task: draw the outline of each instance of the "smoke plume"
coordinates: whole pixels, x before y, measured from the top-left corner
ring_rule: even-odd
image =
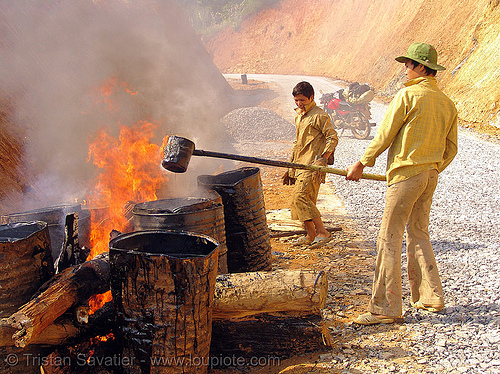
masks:
[[[23,167],[35,177],[30,183],[32,193],[37,199],[31,199],[29,191],[19,198],[23,200],[23,210],[68,201],[85,195],[91,184],[96,169],[88,161],[88,139],[103,128],[117,135],[119,126],[128,126],[140,120],[156,121],[160,124],[157,131],[158,145],[166,134],[173,134],[192,138],[200,147],[221,148],[225,138],[223,131],[214,125],[230,108],[228,102],[229,86],[215,66],[181,10],[173,0],[160,1],[146,0],[93,0],[3,0],[0,6],[0,70],[0,92],[2,101],[11,103],[12,110],[10,122],[18,134],[23,135],[24,157]],[[114,79],[121,88],[112,92],[111,102],[104,101],[102,89]]]

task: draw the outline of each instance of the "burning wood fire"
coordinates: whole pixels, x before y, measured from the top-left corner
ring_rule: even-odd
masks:
[[[127,232],[132,229],[126,213],[126,206],[132,202],[140,202],[157,199],[157,192],[167,180],[160,169],[161,147],[151,142],[155,135],[154,131],[158,128],[159,123],[152,121],[139,121],[129,126],[116,123],[120,126],[119,137],[115,137],[108,131],[101,129],[89,140],[89,156],[88,161],[93,163],[99,170],[93,194],[87,198],[87,203],[91,206],[104,208],[106,212],[105,218],[96,213],[91,216],[91,252],[89,258],[93,258],[97,255],[108,251],[108,244],[111,231]],[[113,98],[116,92],[120,91],[133,96],[137,94],[128,83],[119,81],[116,77],[105,81],[100,89],[96,90],[98,96],[94,102],[102,109],[113,114],[119,112],[119,106]],[[108,292],[102,295],[97,295],[89,301],[91,314],[112,298]]]
[[[97,206],[106,207],[107,216],[105,220],[92,222],[91,244],[92,244],[91,258],[98,254],[108,250],[109,235],[112,230],[125,231],[129,228],[129,223],[124,213],[124,209],[127,203],[131,201],[139,202],[157,199],[156,191],[163,186],[164,180],[159,166],[160,146],[150,143],[150,139],[154,136],[155,123],[142,121],[135,124],[131,128],[121,127],[119,139],[115,139],[109,134],[102,130],[95,137],[89,147],[89,155],[91,160],[101,171],[97,178],[94,194],[87,200],[91,206]]]

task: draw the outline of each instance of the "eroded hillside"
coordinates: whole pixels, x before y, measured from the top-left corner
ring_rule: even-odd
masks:
[[[318,75],[334,77],[346,80],[367,82],[376,88],[379,94],[390,96],[396,91],[404,76],[400,65],[394,61],[394,57],[405,52],[409,44],[415,41],[424,41],[434,45],[440,54],[439,63],[447,67],[446,71],[438,76],[442,87],[455,101],[459,110],[462,125],[485,129],[498,133],[500,125],[500,87],[498,83],[500,76],[500,11],[499,0],[381,0],[368,1],[354,0],[283,0],[278,5],[263,11],[253,18],[245,20],[238,29],[227,28],[204,42],[212,55],[215,63],[223,72],[240,73],[264,73]]]

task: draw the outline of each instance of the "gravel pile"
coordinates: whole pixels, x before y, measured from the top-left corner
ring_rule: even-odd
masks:
[[[220,120],[221,125],[225,127],[229,135],[237,142],[256,141],[256,142],[277,141],[289,141],[295,139],[295,126],[281,117],[275,112],[266,108],[252,107],[246,107],[233,110]]]
[[[418,364],[424,364],[430,372],[463,373],[500,373],[500,189],[500,145],[485,140],[466,131],[459,131],[459,153],[450,166],[442,173],[434,197],[430,225],[430,233],[444,288],[446,307],[444,313],[436,314],[415,310],[409,306],[409,292],[407,279],[403,278],[406,328],[410,331],[412,352],[418,359]],[[336,192],[344,202],[350,216],[364,233],[370,246],[374,248],[384,204],[385,183],[372,181],[349,182],[341,178],[329,176],[328,180],[336,186]],[[336,152],[336,167],[345,168],[360,158],[369,141],[361,141],[348,136],[342,136]],[[384,174],[386,157],[384,153],[377,160],[375,167],[364,169],[370,173]],[[406,274],[406,257],[403,249],[403,274]]]

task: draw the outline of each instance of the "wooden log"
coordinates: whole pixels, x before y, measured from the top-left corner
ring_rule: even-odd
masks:
[[[55,277],[41,294],[24,305],[16,312],[9,317],[0,321],[0,325],[4,328],[9,326],[17,330],[12,337],[16,346],[23,347],[31,343],[49,326],[59,317],[72,307],[85,301],[93,295],[106,292],[109,288],[109,265],[107,253],[74,267],[67,269]]]
[[[46,344],[59,343],[82,333],[82,329],[72,326],[72,322],[53,323],[72,307],[85,301],[91,296],[107,291],[109,284],[109,272],[107,254],[64,271],[53,279],[36,298],[27,303],[11,316],[0,320],[0,346],[8,346],[14,344],[20,347],[24,347],[29,344]],[[256,272],[219,275],[216,282],[212,314],[214,319],[225,319],[243,317],[265,313],[282,312],[305,314],[319,314],[320,310],[325,306],[328,288],[326,274],[322,272],[303,270],[280,270],[269,272]]]
[[[46,345],[48,346],[61,344],[68,339],[77,336],[80,332],[80,328],[76,326],[74,322],[70,319],[61,317],[61,318],[55,321],[30,341],[30,344],[35,345]],[[13,346],[14,344],[13,336],[18,330],[9,325],[4,325],[0,330],[0,347],[9,346]]]
[[[263,313],[284,312],[295,312],[305,314],[311,314],[318,313],[325,307],[328,289],[327,277],[324,272],[301,270],[279,270],[270,272],[260,272],[238,273],[219,275],[217,279],[214,300],[213,319],[225,319],[249,316]]]
[[[316,314],[296,316],[273,314],[261,314],[255,316],[224,320],[213,320],[210,358],[214,367],[236,366],[238,362],[231,362],[231,358],[243,359],[246,364],[249,359],[258,360],[258,364],[264,366],[279,366],[279,359],[284,359],[296,355],[302,355],[306,353],[326,351],[331,349],[331,338],[321,316]],[[257,365],[257,361],[252,364]]]
[[[84,323],[79,320],[82,311],[75,307],[74,313],[67,313],[61,316],[31,340],[30,345],[51,346],[65,344],[73,341],[77,338],[81,338],[85,335],[104,335],[111,331],[113,318],[114,318],[112,301],[111,300],[89,317]],[[9,325],[5,325],[0,328],[0,347],[14,346],[14,341],[12,337],[18,330]]]

